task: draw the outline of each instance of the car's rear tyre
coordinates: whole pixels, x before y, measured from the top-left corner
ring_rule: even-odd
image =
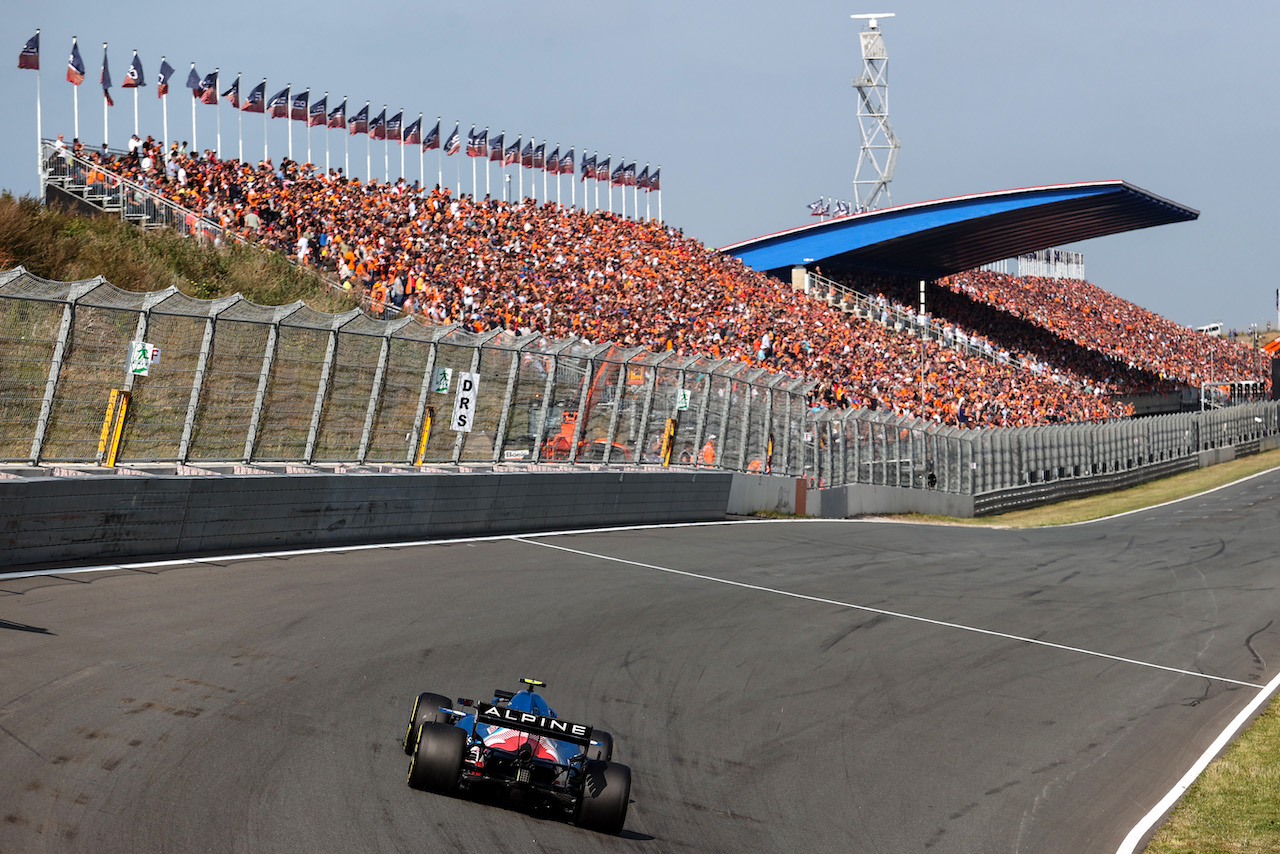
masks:
[[[600,730],[592,730],[591,740],[600,743],[596,745],[588,745],[585,752],[588,760],[594,760],[607,762],[611,760],[613,751],[613,739],[610,733]]]
[[[588,761],[585,766],[583,792],[577,806],[574,822],[577,826],[603,833],[618,834],[623,828],[630,800],[631,776],[629,766],[602,761]]]
[[[406,755],[413,755],[421,725],[426,722],[445,723],[452,723],[452,717],[439,710],[441,707],[452,709],[453,705],[452,701],[442,695],[426,692],[418,695],[414,703],[403,745]]]
[[[432,722],[421,724],[415,750],[408,773],[408,783],[410,787],[443,794],[453,794],[458,790],[463,762],[465,757],[467,738],[465,731],[455,725]]]

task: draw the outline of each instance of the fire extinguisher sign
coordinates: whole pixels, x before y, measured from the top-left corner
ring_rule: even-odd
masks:
[[[459,372],[451,425],[452,430],[458,432],[472,432],[478,392],[479,373]]]

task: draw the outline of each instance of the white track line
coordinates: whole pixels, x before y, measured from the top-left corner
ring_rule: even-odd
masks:
[[[619,563],[660,572],[801,600],[825,604],[947,628],[995,637],[1163,671],[1258,689],[1262,687],[1257,684],[1214,675],[1156,664],[1082,648],[1069,646],[1017,635],[836,600],[757,585],[595,553],[529,539],[525,537],[515,538],[529,544],[601,560]]]
[[[1177,783],[1143,818],[1128,834],[1118,849],[1117,854],[1132,854],[1138,850],[1138,846],[1155,825],[1174,805],[1205,769],[1245,725],[1264,703],[1269,702],[1280,686],[1280,675],[1277,675],[1272,681],[1262,688],[1249,704],[1234,718]]]

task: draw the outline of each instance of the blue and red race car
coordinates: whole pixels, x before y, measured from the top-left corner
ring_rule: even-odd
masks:
[[[413,788],[444,794],[483,788],[505,791],[513,800],[569,818],[578,826],[614,835],[623,829],[630,800],[631,773],[627,766],[612,762],[613,739],[609,734],[586,725],[560,719],[536,689],[546,687],[542,681],[524,678],[525,689],[518,692],[496,690],[490,703],[458,698],[459,711],[448,697],[426,691],[417,696],[403,744],[406,753],[412,757],[407,782]]]

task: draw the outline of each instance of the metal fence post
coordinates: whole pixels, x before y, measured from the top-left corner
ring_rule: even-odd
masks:
[[[496,431],[494,443],[493,464],[498,464],[502,458],[502,452],[505,446],[505,436],[510,412],[513,402],[515,387],[522,361],[522,352],[516,349],[512,354],[512,360],[506,386],[503,403]]]
[[[280,322],[276,319],[271,325],[264,350],[262,366],[249,426],[246,437],[243,453],[243,462],[247,464],[252,460],[266,395],[273,366],[279,336]]]
[[[335,327],[330,329],[320,380],[317,389],[314,405],[304,452],[304,462],[310,464],[313,460],[318,437],[319,428],[334,362],[336,358],[338,342],[338,329]]]
[[[201,347],[192,381],[192,387],[184,420],[183,431],[177,456],[180,463],[186,463],[189,457],[190,447],[205,375],[210,357],[215,330],[216,307],[206,318]]]
[[[365,463],[371,439],[372,428],[384,382],[386,369],[389,357],[391,334],[400,328],[403,324],[393,327],[389,327],[387,332],[382,338],[379,359],[373,380],[359,447],[357,453],[357,462],[362,465]]]
[[[64,306],[57,340],[51,360],[37,425],[30,452],[30,464],[34,466],[39,465],[40,457],[46,437],[55,394],[60,376],[74,315],[75,303],[75,296],[72,296]]]
[[[428,401],[432,388],[438,345],[437,341],[431,341],[428,346],[428,354],[413,423],[413,431],[408,443],[407,464],[413,464],[417,458],[417,450],[424,427]]]

